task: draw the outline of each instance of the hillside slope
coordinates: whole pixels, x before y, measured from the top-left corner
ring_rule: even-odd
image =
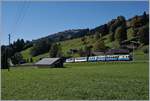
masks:
[[[77,38],[75,39],[69,40],[58,42],[60,43],[62,47],[62,51],[65,57],[66,55],[67,57],[67,51],[71,49],[79,49],[84,47],[83,42],[82,44],[81,38]],[[40,58],[49,57],[49,53],[44,53],[34,57],[31,56],[30,51],[32,47],[27,49],[22,51],[21,54],[22,54],[24,59],[26,59],[32,57],[34,62],[38,61]],[[148,54],[144,54],[142,48],[143,50],[143,47],[147,47],[148,46],[144,46],[142,47],[139,49],[135,50],[134,55],[135,55],[135,59],[138,61],[144,60],[148,60],[149,59]],[[108,40],[105,40],[106,46],[113,47],[113,44],[115,44],[115,42],[108,42]],[[87,35],[87,39],[90,45],[92,45],[95,41],[89,37]],[[74,57],[78,57],[79,56],[78,54],[74,54]],[[107,35],[102,38],[106,38],[109,36]]]
[[[39,45],[43,46],[48,42],[47,46],[52,43],[59,43],[61,44],[62,52],[63,56],[68,56],[68,52],[70,52],[70,50],[77,50],[79,51],[85,48],[85,46],[92,46],[92,51],[93,49],[93,47],[97,41],[98,44],[98,40],[103,40],[103,45],[104,43],[108,50],[113,48],[116,49],[121,48],[132,49],[132,42],[136,43],[136,47],[135,54],[141,53],[144,54],[142,51],[145,45],[148,51],[149,39],[149,14],[146,14],[144,11],[143,15],[135,16],[127,20],[123,16],[119,16],[115,19],[113,19],[107,23],[96,27],[92,29],[77,29],[67,30],[50,35],[47,36],[36,40],[33,40],[32,43],[34,44],[33,47],[31,47],[27,49],[22,51],[21,54],[22,54],[24,59],[30,58],[30,57],[34,56],[33,59],[35,61],[39,60],[40,58],[47,57],[50,55],[48,54],[49,48],[43,49],[47,51],[43,51],[42,53],[43,47],[42,48],[42,49],[38,47]],[[31,56],[30,54],[31,52],[29,51],[34,50],[36,49],[39,48],[40,53]],[[72,53],[73,57],[76,57],[80,55],[78,54],[73,54]],[[43,45],[42,41],[46,41],[45,42]]]

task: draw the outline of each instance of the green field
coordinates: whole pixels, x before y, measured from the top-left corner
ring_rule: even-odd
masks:
[[[1,94],[2,99],[10,99],[8,100],[15,99],[23,99],[27,100],[29,99],[36,100],[41,99],[39,100],[54,99],[71,99],[89,99],[102,100],[106,99],[108,100],[117,99],[121,100],[122,99],[133,100],[131,99],[137,100],[141,99],[148,100],[149,87],[149,77],[148,73],[149,69],[148,62],[139,62],[133,63],[127,62],[121,63],[123,62],[115,63],[98,63],[94,62],[96,63],[79,63],[65,64],[65,68],[44,68],[46,69],[27,67],[13,68],[9,71],[5,70],[2,70],[2,83],[1,87],[2,95]]]

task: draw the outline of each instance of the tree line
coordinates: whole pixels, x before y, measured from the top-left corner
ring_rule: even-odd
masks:
[[[9,63],[10,61],[8,60],[12,60],[12,62],[14,65],[23,63],[28,62],[33,62],[32,56],[37,56],[37,55],[42,54],[46,52],[49,52],[49,56],[52,57],[61,57],[62,55],[61,49],[61,45],[58,43],[53,43],[52,41],[48,40],[44,40],[33,43],[29,41],[26,41],[26,42],[22,39],[17,39],[19,40],[12,42],[14,43],[7,46],[3,45],[1,47],[1,68],[4,69],[8,69],[9,67]],[[32,57],[27,59],[23,59],[23,57],[21,53],[21,51],[26,49],[30,47],[31,47],[30,55],[31,53]]]
[[[25,49],[30,48],[28,47],[32,47],[32,42],[28,41],[24,41],[24,39],[17,39],[17,41],[14,41],[12,44],[8,45],[2,45],[1,48],[1,68],[8,68],[9,67],[9,63],[10,61],[8,60],[12,60],[13,64],[18,64],[22,59],[23,61],[23,58],[20,52]]]

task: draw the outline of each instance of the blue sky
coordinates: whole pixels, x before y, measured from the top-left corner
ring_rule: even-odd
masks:
[[[120,15],[123,15],[127,19],[136,15],[141,15],[145,10],[148,14],[148,2],[144,1],[123,1],[118,2],[110,1],[104,2],[100,1],[90,2],[54,2],[50,1],[44,2],[41,1],[37,2],[30,1],[26,2],[13,1],[13,2],[8,1],[7,3],[6,1],[2,3],[2,29],[3,33],[1,37],[1,43],[4,44],[8,44],[8,34],[10,33],[12,37],[11,38],[11,42],[19,38],[22,38],[26,40],[30,40],[40,38],[57,32],[70,29],[87,28],[93,28],[102,24],[104,24]]]

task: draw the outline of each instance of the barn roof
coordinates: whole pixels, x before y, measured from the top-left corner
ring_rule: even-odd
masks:
[[[34,64],[37,65],[51,65],[56,62],[56,61],[60,59],[61,58],[43,58],[43,59],[39,61],[36,63]]]

